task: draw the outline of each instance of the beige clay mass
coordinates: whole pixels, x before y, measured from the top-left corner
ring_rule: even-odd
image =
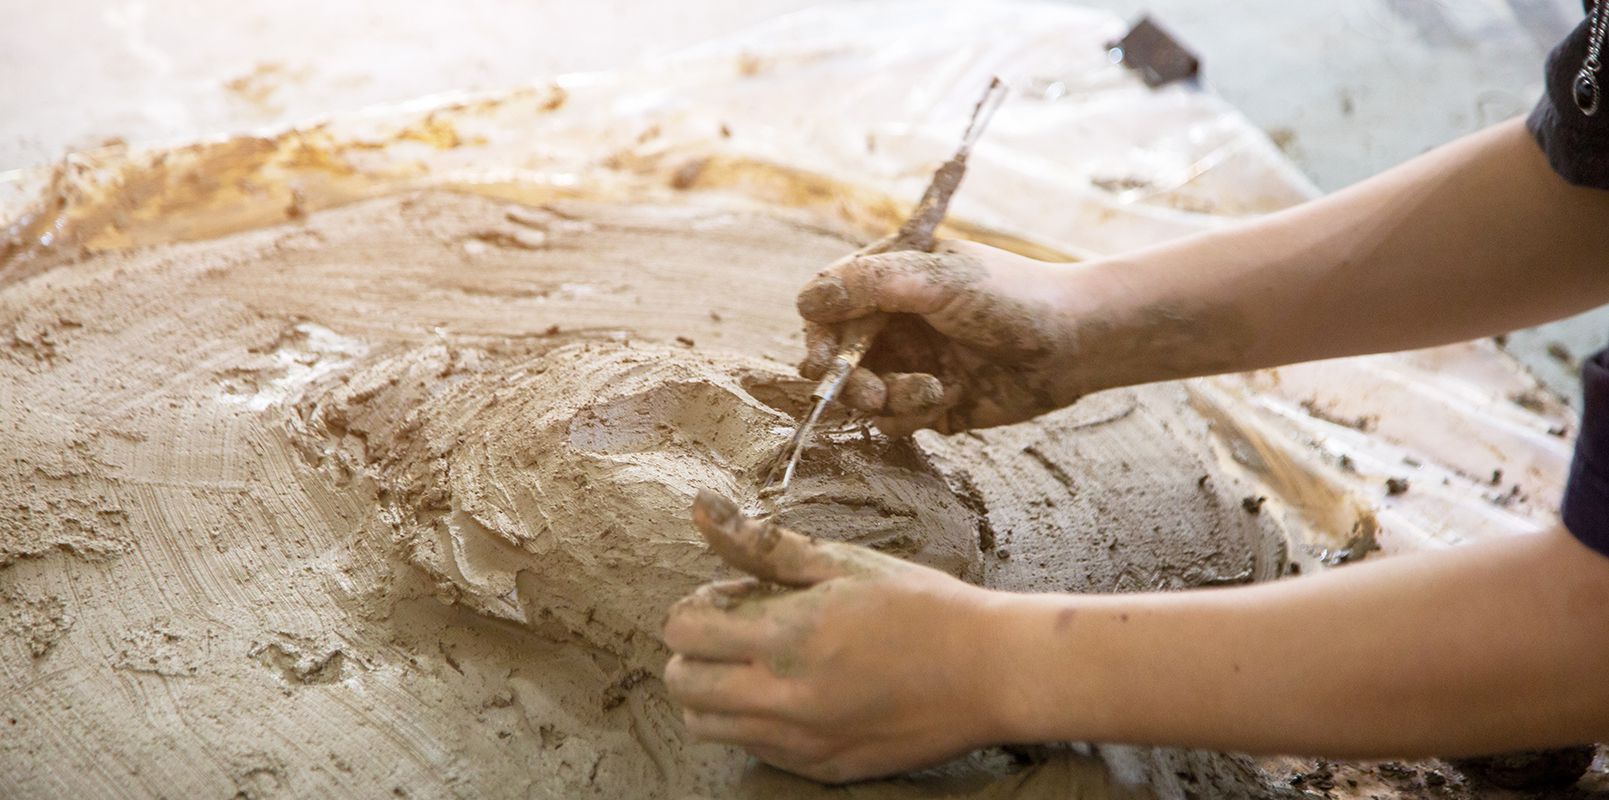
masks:
[[[722,567],[688,524],[690,495],[705,487],[735,498],[756,499],[757,478],[786,438],[802,396],[799,383],[770,363],[733,354],[703,355],[683,347],[555,337],[499,350],[430,344],[356,368],[316,388],[299,404],[306,449],[334,462],[342,474],[364,474],[381,489],[385,513],[413,561],[442,586],[443,596],[486,615],[530,626],[547,625],[648,668],[664,661],[652,642],[666,609]],[[835,442],[814,451],[777,517],[788,525],[900,554],[960,576],[980,577],[975,516],[915,456],[911,443],[851,432],[828,435]]]
[[[657,636],[667,605],[700,582],[728,574],[701,546],[687,518],[693,493],[710,488],[754,505],[761,467],[785,442],[809,388],[787,366],[802,350],[792,296],[813,272],[862,243],[819,219],[698,203],[513,205],[474,195],[432,192],[365,202],[223,239],[82,257],[27,276],[0,275],[0,696],[0,797],[160,797],[541,797],[824,796],[829,790],[768,770],[725,748],[688,741],[657,677],[667,653]],[[817,441],[779,515],[788,525],[909,556],[974,581],[1009,589],[1100,591],[1176,588],[1270,578],[1283,570],[1283,540],[1266,519],[1246,513],[1201,420],[1177,385],[1103,393],[1034,423],[954,437],[891,441],[840,417]],[[851,797],[1107,796],[1108,766],[1159,787],[1263,786],[1245,759],[1165,750],[1037,748],[979,753],[931,774],[838,790]]]

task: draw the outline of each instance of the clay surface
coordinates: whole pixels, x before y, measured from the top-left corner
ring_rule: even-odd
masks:
[[[657,635],[667,605],[702,581],[726,575],[687,522],[692,495],[708,488],[757,506],[761,467],[784,445],[810,388],[787,367],[803,350],[792,296],[813,272],[864,242],[818,219],[700,204],[520,206],[472,195],[432,192],[365,202],[222,239],[87,257],[8,281],[0,290],[0,495],[0,731],[0,796],[705,796],[1026,797],[1113,796],[1127,783],[1165,796],[1284,793],[1286,779],[1243,757],[1152,749],[1055,747],[984,751],[927,774],[830,791],[757,765],[727,748],[689,743],[657,677],[667,654]],[[1103,393],[1029,424],[960,436],[891,441],[840,416],[824,425],[778,515],[788,526],[913,557],[974,581],[1017,590],[1131,591],[1233,583],[1276,577],[1286,569],[1285,538],[1266,515],[1253,514],[1183,387],[1163,385]]]

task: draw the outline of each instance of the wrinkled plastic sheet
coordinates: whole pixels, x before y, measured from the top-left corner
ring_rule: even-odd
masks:
[[[533,202],[566,197],[659,199],[805,209],[874,235],[891,229],[951,151],[987,79],[998,74],[1014,88],[974,155],[947,230],[1042,257],[1078,259],[1132,249],[1299,204],[1316,192],[1257,128],[1211,92],[1186,84],[1152,90],[1106,55],[1127,26],[1113,15],[1056,4],[881,2],[817,7],[653,63],[602,73],[570,74],[505,92],[441,95],[277,129],[135,151],[119,148],[77,154],[50,168],[6,175],[0,197],[10,235],[0,262],[0,284],[21,279],[83,253],[228,233],[368,197],[428,187],[456,188]],[[1568,462],[1570,425],[1563,407],[1491,343],[1472,343],[1411,353],[1355,358],[1187,382],[1194,403],[1213,423],[1224,462],[1262,488],[1265,511],[1284,521],[1311,558],[1334,563],[1378,547],[1392,553],[1549,526]],[[1407,491],[1391,493],[1389,479],[1406,480]]]

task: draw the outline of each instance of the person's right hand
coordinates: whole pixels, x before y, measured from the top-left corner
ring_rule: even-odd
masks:
[[[841,399],[846,405],[873,415],[880,431],[898,437],[926,427],[946,433],[1018,422],[1069,404],[1082,395],[1073,358],[1073,308],[1080,304],[1069,278],[1076,267],[1034,260],[989,246],[948,239],[930,251],[877,252],[878,244],[831,264],[807,284],[797,298],[798,311],[806,320],[807,354],[799,370],[805,378],[820,379],[838,348],[841,323],[879,311],[892,317],[843,388]]]

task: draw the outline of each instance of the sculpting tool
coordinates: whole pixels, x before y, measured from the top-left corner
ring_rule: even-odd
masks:
[[[905,251],[931,252],[935,243],[935,233],[964,174],[968,155],[1007,93],[1007,86],[996,76],[991,81],[974,110],[959,147],[953,156],[937,170],[912,213],[892,238],[863,252],[869,254]],[[836,400],[844,385],[886,323],[886,314],[875,313],[844,323],[840,333],[840,344],[826,372],[812,393],[813,407],[796,428],[786,451],[787,459],[773,462],[760,493],[762,498],[772,498],[785,492],[790,485],[810,436],[827,406]]]

